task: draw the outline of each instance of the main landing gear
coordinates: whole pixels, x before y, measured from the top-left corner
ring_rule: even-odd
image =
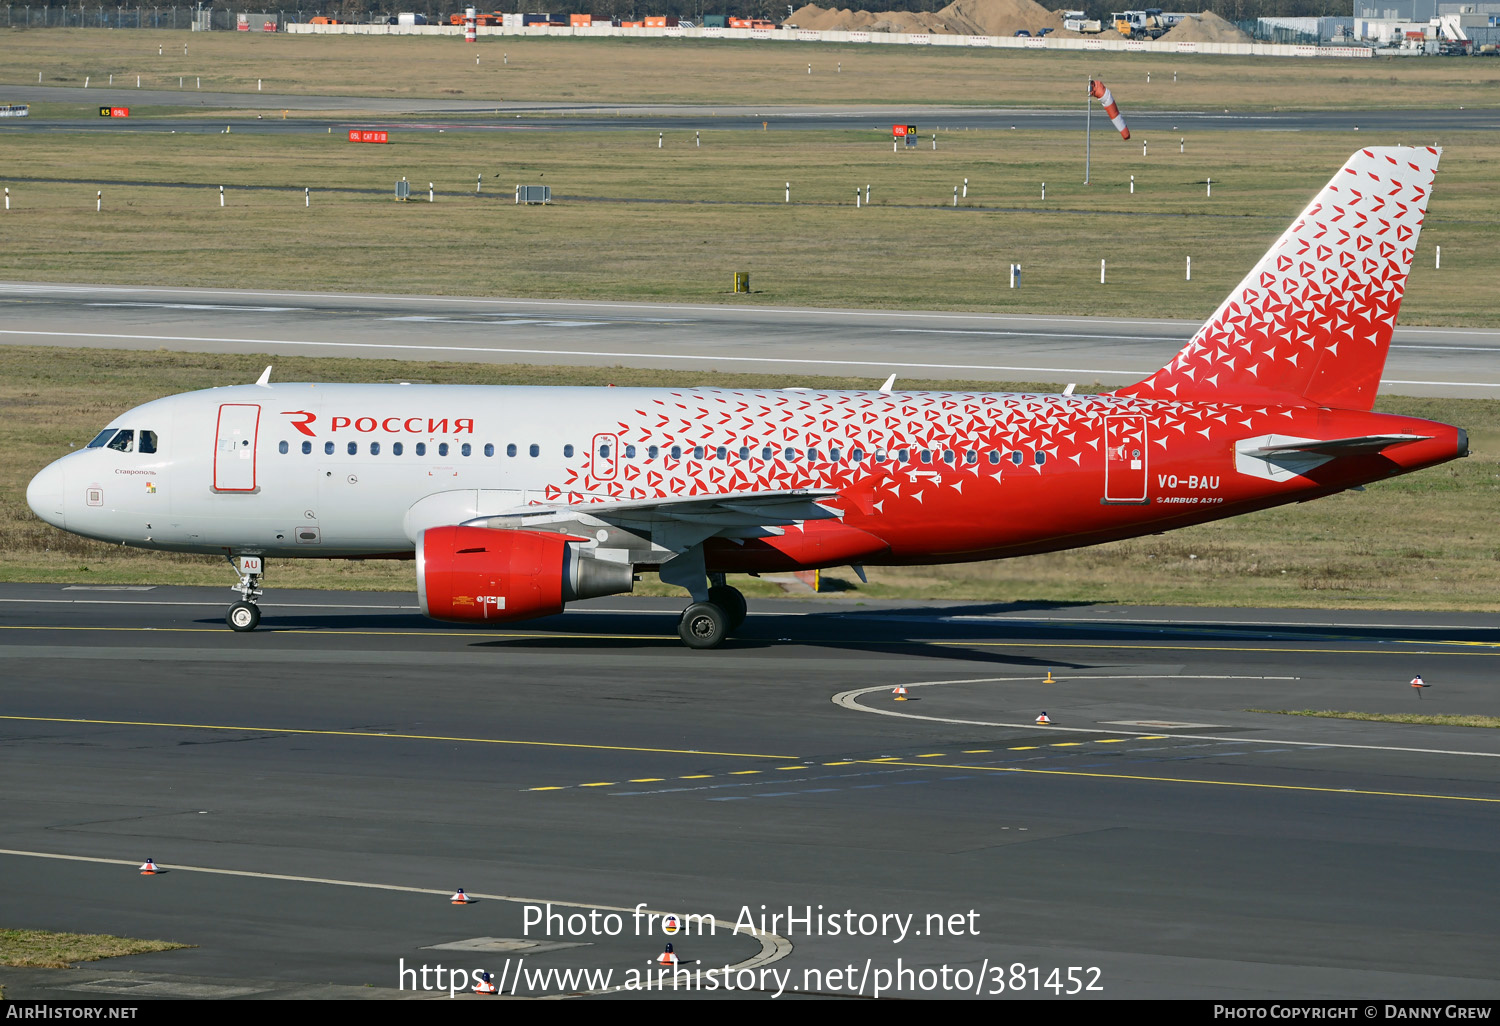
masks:
[[[261,613],[255,601],[263,595],[260,585],[264,575],[264,558],[257,556],[228,556],[229,560],[239,575],[239,583],[231,588],[241,594],[241,600],[232,604],[227,611],[226,622],[231,629],[237,632],[246,632],[255,630],[261,620]]]
[[[708,588],[706,600],[694,602],[683,611],[678,630],[679,636],[688,647],[696,649],[707,649],[715,647],[741,627],[747,615],[747,602],[740,591],[724,583],[724,574],[712,574],[709,579],[715,583]]]

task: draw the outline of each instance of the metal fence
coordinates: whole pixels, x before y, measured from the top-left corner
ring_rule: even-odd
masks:
[[[193,7],[62,6],[40,4],[4,5],[0,25],[9,28],[100,28],[191,29],[198,11]],[[258,31],[268,14],[275,15],[278,24],[301,22],[323,13],[321,7],[304,10],[258,11],[249,13],[250,25]],[[237,11],[215,9],[202,11],[201,15],[207,17],[213,30],[236,31]]]

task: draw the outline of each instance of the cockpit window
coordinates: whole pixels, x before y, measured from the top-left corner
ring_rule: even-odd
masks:
[[[103,447],[110,437],[114,435],[117,429],[111,428],[106,428],[97,435],[87,446],[87,448],[94,448]]]
[[[141,430],[139,435],[137,452],[151,454],[157,453],[157,436],[156,432],[148,430]]]
[[[125,453],[134,452],[134,430],[126,429],[118,432],[108,443],[108,448]]]

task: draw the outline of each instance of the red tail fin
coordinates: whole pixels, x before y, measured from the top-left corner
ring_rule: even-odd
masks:
[[[1357,151],[1169,365],[1141,383],[1120,390],[1117,394],[1166,399],[1309,405],[1369,411],[1373,405],[1441,152],[1438,148],[1383,147]]]

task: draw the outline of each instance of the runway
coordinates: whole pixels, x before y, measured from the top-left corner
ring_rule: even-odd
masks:
[[[495,363],[552,364],[868,376],[876,385],[890,373],[912,378],[1122,385],[1139,380],[1169,362],[1199,325],[1186,321],[999,315],[893,310],[842,310],[464,297],[405,296],[214,289],[154,288],[54,283],[0,282],[0,343],[91,348],[312,355]],[[1396,330],[1381,388],[1389,394],[1495,399],[1500,392],[1500,330],[1400,327]]]
[[[222,118],[203,120],[183,116],[149,117],[151,107],[203,107],[218,111],[297,111],[297,119],[272,118],[236,123],[234,130],[272,134],[326,133],[329,125],[423,131],[503,131],[764,130],[817,130],[866,128],[887,132],[894,123],[916,123],[920,129],[1078,129],[1086,114],[1080,109],[921,104],[814,105],[737,105],[526,102],[484,99],[324,96],[278,93],[33,85],[9,85],[0,90],[8,103],[76,103],[133,108],[130,119],[26,118],[0,121],[0,131],[223,131]],[[1459,109],[1255,110],[1132,109],[1129,122],[1136,131],[1270,131],[1426,133],[1500,129],[1500,110],[1468,105]]]
[[[718,931],[678,938],[678,952],[753,985],[752,994],[871,996],[883,970],[932,970],[931,981],[970,979],[968,993],[1050,997],[1049,970],[1081,966],[1079,997],[1494,999],[1500,987],[1491,876],[1500,841],[1500,740],[1492,730],[1293,717],[1248,709],[1342,709],[1500,714],[1494,676],[1500,630],[1481,615],[757,600],[741,635],[714,652],[689,652],[674,639],[676,601],[612,597],[509,630],[479,631],[422,620],[409,594],[270,591],[262,631],[238,636],[221,624],[228,589],[0,585],[0,647],[8,681],[0,723],[0,768],[9,787],[0,894],[8,926],[108,932],[198,945],[65,971],[0,970],[7,997],[437,995],[399,979],[403,963],[505,970],[520,995],[608,990],[659,953],[663,938],[632,931],[632,909],[711,916]],[[565,911],[621,909],[622,934],[528,930],[525,908],[550,902]],[[952,986],[891,977],[887,996],[956,996]],[[610,980],[527,976],[526,970],[612,970]],[[732,925],[780,912],[765,937]],[[135,868],[148,855],[169,872],[145,878]],[[460,908],[446,898],[458,886],[481,900]],[[1417,671],[1433,686],[1419,693],[1406,685]]]

